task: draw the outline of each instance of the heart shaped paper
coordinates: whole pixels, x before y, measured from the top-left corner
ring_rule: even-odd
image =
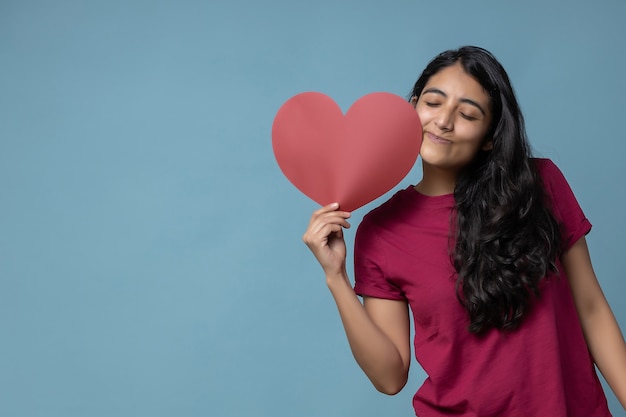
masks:
[[[410,171],[418,156],[422,139],[422,127],[415,109],[404,99],[394,94],[381,92],[365,95],[355,102],[344,116],[338,105],[328,96],[315,92],[305,92],[297,95],[286,101],[276,114],[272,129],[272,142],[274,155],[284,175],[303,193],[322,206],[338,201],[342,210],[352,211],[376,199],[396,186]]]

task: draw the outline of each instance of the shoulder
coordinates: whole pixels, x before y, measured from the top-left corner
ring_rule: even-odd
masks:
[[[384,226],[390,223],[394,223],[400,210],[404,210],[414,191],[412,186],[407,187],[398,191],[388,200],[379,206],[373,209],[364,216],[360,226]]]
[[[576,198],[573,191],[560,169],[550,159],[533,159],[539,175],[543,183],[550,208],[557,221],[561,224],[563,237],[562,237],[566,249],[570,247],[581,237],[588,233],[591,228],[591,224],[586,217]]]
[[[569,185],[565,177],[560,169],[552,160],[545,158],[532,158],[531,161],[534,165],[541,180],[548,193],[551,194],[557,193],[565,187],[569,192]]]
[[[531,158],[531,163],[534,164],[535,168],[539,174],[542,178],[551,177],[557,175],[563,176],[561,172],[557,165],[550,159],[546,158]]]
[[[383,231],[388,231],[394,229],[398,224],[401,217],[401,211],[406,209],[409,204],[407,204],[411,199],[411,195],[414,191],[411,186],[398,191],[388,200],[379,206],[371,210],[364,216],[357,229],[356,234],[356,245],[358,246],[365,241],[369,241],[372,244],[377,241]]]

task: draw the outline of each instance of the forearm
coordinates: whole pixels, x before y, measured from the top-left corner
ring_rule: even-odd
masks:
[[[376,324],[371,318],[351,286],[346,273],[339,277],[327,277],[327,284],[336,303],[354,358],[375,387],[381,392],[392,395],[400,391],[406,383],[408,376],[409,358],[403,358],[399,350],[393,342]]]
[[[626,409],[626,347],[622,333],[598,282],[593,269],[585,238],[581,238],[564,253],[562,260],[569,280],[577,310],[588,348],[597,366],[623,407]]]
[[[581,320],[582,326],[589,349],[597,366],[624,409],[626,409],[626,345],[624,339],[617,322],[607,302],[594,307],[593,311],[589,311]]]

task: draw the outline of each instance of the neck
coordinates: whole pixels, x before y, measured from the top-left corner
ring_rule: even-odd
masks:
[[[453,193],[455,188],[457,172],[446,170],[435,167],[429,165],[423,164],[423,175],[422,179],[414,188],[422,194],[429,196],[439,196]]]

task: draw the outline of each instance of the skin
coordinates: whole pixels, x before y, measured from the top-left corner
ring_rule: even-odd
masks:
[[[432,76],[426,84],[420,97],[414,97],[412,101],[423,125],[423,140],[420,152],[423,168],[423,179],[415,188],[420,192],[427,195],[436,195],[453,193],[458,171],[470,163],[480,149],[487,150],[491,149],[492,143],[486,136],[492,120],[489,97],[478,82],[464,71],[459,63],[445,68]]]
[[[374,386],[381,392],[392,395],[400,391],[407,382],[411,354],[409,312],[407,302],[364,297],[362,303],[354,292],[346,271],[346,246],[341,229],[349,227],[350,212],[341,211],[337,202],[314,211],[303,239],[323,268],[327,284],[336,304],[353,354],[357,362]],[[492,119],[489,97],[477,81],[463,71],[461,65],[454,65],[443,69],[431,77],[420,96],[412,99],[423,125],[423,141],[420,153],[422,158],[423,178],[415,187],[418,192],[432,196],[448,194],[453,192],[458,172],[472,160],[480,150],[490,150],[492,146],[490,138],[486,137]],[[592,266],[584,236],[562,256],[562,263],[569,278],[582,327],[590,350],[598,367],[622,405],[626,410],[626,346],[623,336],[599,285]]]
[[[597,366],[622,406],[626,411],[626,345],[623,335],[599,284],[592,266],[589,251],[584,236],[576,242],[562,257],[562,263],[568,277],[577,310],[583,331],[588,347]]]
[[[345,267],[346,246],[343,237],[342,228],[350,227],[347,220],[350,216],[349,212],[340,211],[337,202],[314,211],[303,240],[311,250],[324,270],[328,287],[336,303],[354,358],[375,387],[381,392],[392,395],[398,393],[406,384],[410,362],[410,332],[407,302],[387,300],[365,297],[362,305],[352,288]]]

